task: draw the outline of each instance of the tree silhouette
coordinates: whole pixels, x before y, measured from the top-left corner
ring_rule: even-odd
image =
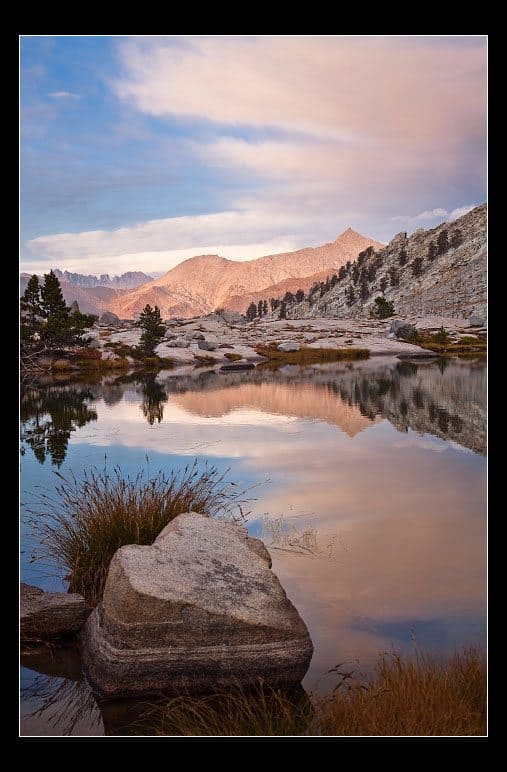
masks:
[[[286,311],[287,305],[284,299],[281,303],[280,308],[279,317],[280,319],[285,318],[286,318]]]
[[[300,289],[297,290],[296,295],[296,299],[298,303],[302,302],[304,299],[305,298],[305,294],[304,290],[300,288]]]
[[[387,288],[388,284],[388,280],[387,277],[383,276],[384,277],[381,277],[379,284],[381,292],[384,293]]]
[[[257,314],[260,319],[263,315],[263,313],[264,305],[262,300],[259,300],[257,307]]]
[[[354,264],[354,265],[352,269],[352,279],[355,285],[358,281],[359,280],[360,272],[357,264]]]
[[[338,276],[339,280],[343,280],[345,277],[347,273],[347,271],[346,267],[342,265],[342,267],[341,265],[338,272]]]
[[[268,312],[268,305],[267,300],[264,300],[263,303],[263,315],[266,315]]]
[[[366,281],[361,282],[360,291],[360,297],[362,300],[366,300],[370,295],[370,291],[368,285]]]
[[[396,268],[390,268],[389,271],[390,286],[395,287],[399,285],[399,276],[398,272]]]

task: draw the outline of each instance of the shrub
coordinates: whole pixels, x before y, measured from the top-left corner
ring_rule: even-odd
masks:
[[[446,344],[450,342],[450,338],[448,333],[443,326],[431,337],[433,342],[441,344]]]
[[[422,272],[422,267],[423,261],[422,257],[416,257],[413,261],[411,265],[412,270],[413,274],[415,277],[419,276]]]
[[[192,511],[216,516],[236,512],[242,514],[241,506],[245,492],[224,480],[228,472],[221,472],[213,466],[200,471],[195,461],[179,472],[172,472],[167,477],[161,470],[152,478],[146,478],[142,472],[134,478],[124,477],[117,466],[112,472],[86,469],[81,480],[55,472],[60,482],[52,493],[37,496],[38,509],[31,510],[34,533],[42,535],[37,557],[55,561],[58,567],[64,570],[69,582],[69,591],[82,594],[90,604],[96,605],[101,598],[111,558],[120,547],[129,544],[150,545],[164,527],[180,513]]]
[[[374,301],[376,306],[375,311],[375,315],[379,318],[387,318],[395,314],[394,303],[381,296],[377,296]]]

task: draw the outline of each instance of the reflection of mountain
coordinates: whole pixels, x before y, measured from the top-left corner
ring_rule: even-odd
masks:
[[[224,388],[219,391],[189,392],[172,396],[171,400],[189,412],[203,416],[220,416],[240,409],[253,409],[261,412],[301,418],[311,420],[322,420],[335,425],[351,437],[370,425],[374,420],[362,414],[357,406],[345,403],[328,388],[314,388],[311,384],[285,383],[267,381],[260,383],[245,383]]]
[[[427,433],[449,440],[482,454],[486,452],[486,372],[483,363],[469,363],[456,360],[445,364],[414,364],[403,362],[380,364],[373,362],[356,365],[351,369],[343,365],[332,365],[304,370],[290,368],[267,375],[265,371],[254,372],[246,376],[212,377],[201,387],[195,383],[187,383],[186,389],[172,379],[166,384],[167,392],[178,391],[171,400],[190,412],[203,416],[220,416],[242,408],[309,419],[319,419],[337,425],[351,437],[381,418],[387,419],[401,432],[412,430],[422,434]]]
[[[97,420],[97,413],[88,407],[87,402],[93,397],[89,389],[83,386],[67,386],[32,384],[22,385],[20,410],[21,424],[21,441],[31,448],[37,460],[43,464],[48,456],[54,465],[61,466],[65,458],[71,433],[78,427],[85,426],[88,422]]]

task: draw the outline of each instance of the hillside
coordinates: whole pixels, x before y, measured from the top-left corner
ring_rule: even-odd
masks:
[[[473,314],[486,317],[487,229],[487,204],[475,208],[455,221],[442,224],[430,230],[419,229],[409,237],[403,232],[396,235],[387,246],[354,262],[347,271],[342,269],[339,281],[321,296],[320,290],[309,296],[303,301],[287,307],[287,318],[337,317],[341,318],[369,316],[374,304],[374,298],[383,292],[386,299],[393,302],[396,314],[422,315],[426,314],[467,317]]]
[[[252,292],[259,299],[259,292],[269,289],[268,297],[273,297],[273,286],[285,281],[310,277],[323,272],[327,274],[337,269],[370,245],[380,249],[381,244],[358,233],[349,228],[333,242],[319,246],[276,255],[271,255],[247,261],[234,261],[215,255],[202,255],[186,260],[159,278],[117,297],[110,305],[110,309],[122,318],[130,318],[141,311],[147,303],[160,306],[163,317],[176,316],[189,317],[208,313],[219,307],[245,311],[251,301]],[[301,285],[301,281],[297,281],[296,289]]]

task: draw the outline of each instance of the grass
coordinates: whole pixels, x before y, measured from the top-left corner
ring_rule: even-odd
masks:
[[[339,683],[328,696],[305,698],[260,684],[252,690],[236,689],[203,697],[177,697],[154,706],[143,717],[144,728],[156,735],[261,736],[447,736],[486,735],[486,666],[484,654],[474,648],[455,653],[447,662],[420,653],[413,659],[404,659],[397,653],[384,653],[379,656],[373,674],[361,680],[354,679],[354,674],[338,670]]]
[[[443,356],[451,354],[477,354],[482,357],[487,355],[487,340],[484,335],[477,339],[467,336],[460,338],[458,342],[453,343],[451,337],[445,328],[441,327],[436,333],[431,334],[425,331],[417,330],[410,336],[407,336],[404,340],[439,354]]]
[[[230,361],[238,361],[244,358],[240,355],[236,353],[231,353],[229,352],[224,354],[224,357]]]
[[[37,551],[38,559],[53,561],[65,573],[69,583],[69,592],[81,593],[91,605],[96,605],[101,599],[111,558],[120,547],[129,544],[150,545],[165,526],[179,514],[190,511],[216,516],[236,512],[242,517],[245,491],[225,481],[226,474],[213,467],[207,467],[201,472],[195,462],[179,472],[171,472],[168,476],[160,471],[152,478],[146,478],[141,471],[135,478],[123,477],[118,466],[111,473],[94,469],[84,472],[82,480],[55,472],[60,481],[54,491],[37,495],[35,508],[30,509],[33,531],[40,536],[40,545]]]
[[[269,362],[262,363],[260,366],[291,364],[307,365],[340,361],[345,360],[352,360],[369,358],[369,350],[357,348],[340,349],[318,348],[302,347],[300,350],[291,352],[282,352],[278,351],[276,345],[264,346],[261,345],[256,347],[256,352],[260,355],[268,358]]]

